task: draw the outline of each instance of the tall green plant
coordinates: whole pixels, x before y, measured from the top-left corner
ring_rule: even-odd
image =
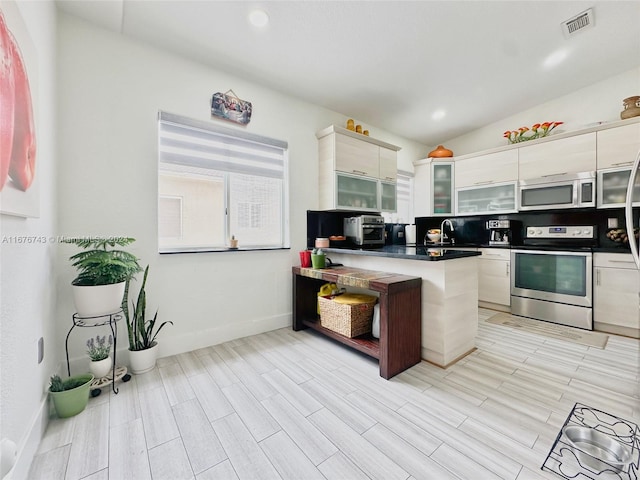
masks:
[[[142,270],[136,257],[132,254],[123,250],[117,250],[113,248],[117,246],[123,247],[131,244],[136,239],[128,237],[112,237],[108,238],[90,237],[86,238],[81,237],[64,240],[65,242],[73,244],[84,250],[70,257],[73,266],[77,268],[79,272],[77,277],[73,280],[72,285],[88,286],[112,284],[130,280],[134,275]]]
[[[156,328],[158,311],[157,310],[152,320],[146,320],[146,296],[145,287],[149,269],[148,264],[144,271],[144,275],[138,296],[137,301],[131,303],[132,311],[129,311],[128,302],[130,280],[126,283],[122,306],[127,325],[129,342],[129,349],[133,351],[145,350],[152,347],[156,337],[162,328],[167,324],[173,325],[173,321],[165,321]]]

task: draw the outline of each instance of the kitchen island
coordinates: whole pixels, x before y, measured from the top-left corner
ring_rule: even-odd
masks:
[[[441,248],[386,246],[377,249],[339,248],[329,248],[325,251],[334,263],[341,263],[348,266],[373,270],[394,272],[405,275],[422,277],[421,336],[421,357],[432,363],[445,368],[474,350],[478,324],[478,264],[477,257],[480,252]]]

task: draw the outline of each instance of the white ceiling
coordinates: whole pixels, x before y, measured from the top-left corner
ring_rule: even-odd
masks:
[[[56,0],[60,9],[137,39],[352,117],[367,127],[375,126],[431,146],[640,65],[640,1],[365,1],[226,1]],[[592,7],[596,25],[568,39],[562,33],[560,23]],[[247,24],[248,12],[257,6],[266,10],[271,20],[262,30]],[[545,57],[561,49],[566,51],[567,59],[555,68],[544,68]],[[433,111],[444,109],[447,115],[439,121],[431,119]]]

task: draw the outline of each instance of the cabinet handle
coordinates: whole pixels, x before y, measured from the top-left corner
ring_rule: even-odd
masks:
[[[601,285],[601,281],[600,274],[601,273],[600,269],[596,269],[596,285],[599,286]]]
[[[474,185],[482,185],[494,183],[494,182],[490,180],[491,181],[487,181],[479,182],[474,183]]]
[[[612,166],[630,166],[634,163],[631,161],[627,161],[625,162],[621,162],[613,163]]]
[[[386,180],[395,180],[395,178],[393,177],[385,177]]]
[[[609,263],[613,263],[628,264],[634,264],[634,262],[633,261],[615,260],[609,260]]]
[[[357,170],[352,170],[352,172],[360,175],[366,175],[366,172]]]
[[[508,262],[506,265],[506,275],[507,277],[510,276],[510,265]]]
[[[568,172],[565,172],[556,174],[543,175],[542,178],[550,177],[553,177],[563,175],[567,175]]]

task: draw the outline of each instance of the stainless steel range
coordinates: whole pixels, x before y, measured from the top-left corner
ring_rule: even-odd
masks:
[[[512,274],[511,279],[511,304],[512,314],[590,330],[593,330],[592,307],[592,255],[591,248],[596,242],[596,230],[594,226],[532,226],[526,228],[523,249],[511,249]]]

